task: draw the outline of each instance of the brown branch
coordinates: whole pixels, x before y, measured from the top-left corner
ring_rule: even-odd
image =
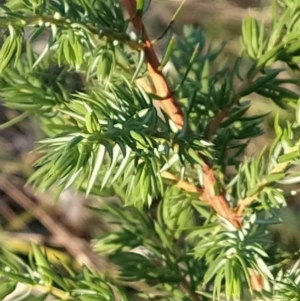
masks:
[[[158,102],[161,108],[166,112],[170,119],[174,122],[178,129],[181,129],[184,123],[183,113],[176,99],[172,94],[164,76],[159,69],[160,64],[145,29],[142,27],[141,17],[137,18],[135,15],[135,0],[124,0],[125,4],[137,33],[143,28],[142,38],[143,42],[146,46],[145,50],[145,54],[147,61],[148,73],[154,86],[154,92],[160,97],[165,99]],[[217,182],[213,172],[210,166],[205,163],[203,167],[204,171],[204,187],[201,199],[211,205],[217,213],[230,221],[235,227],[239,228],[241,225],[239,220],[231,210],[228,203],[223,194],[216,195],[215,190],[215,186]],[[180,183],[177,183],[178,186]]]
[[[145,45],[144,51],[145,51],[146,62],[148,70],[148,74],[153,85],[152,85],[151,90],[163,99],[157,102],[161,109],[164,110],[169,117],[180,130],[183,127],[184,119],[182,111],[165,78],[159,68],[160,64],[143,24],[140,16],[136,16],[136,0],[123,0],[125,8],[127,9],[130,18],[137,34],[137,35],[141,35],[143,44]],[[201,195],[201,200],[208,203],[213,207],[217,214],[227,219],[237,228],[241,228],[241,223],[239,219],[231,209],[223,193],[219,194],[216,194],[215,189],[217,181],[211,167],[206,162],[203,166],[204,174],[204,184],[203,191]],[[177,185],[182,185],[182,183],[177,183]],[[206,161],[206,158],[202,158]]]
[[[228,117],[230,112],[230,108],[231,107],[239,101],[241,93],[242,93],[244,89],[250,86],[255,78],[259,73],[262,67],[261,67],[253,70],[253,71],[248,77],[245,81],[243,81],[233,94],[232,98],[229,103],[231,104],[230,107],[224,109],[219,111],[214,118],[210,124],[209,132],[208,133],[207,138],[209,141],[223,120]]]
[[[161,71],[159,70],[160,64],[146,30],[143,25],[142,20],[140,16],[136,16],[136,5],[135,0],[123,0],[125,8],[127,9],[130,19],[135,29],[136,34],[139,36],[141,35],[142,41],[145,46],[144,47],[145,54],[148,73],[151,83],[151,87],[147,90],[156,94],[162,100],[158,101],[160,108],[164,110],[169,117],[174,123],[178,129],[182,129],[184,122],[183,113],[177,101],[169,87]]]
[[[179,130],[184,126],[184,119],[182,111],[175,97],[172,93],[165,78],[159,69],[159,62],[150,40],[144,27],[142,21],[141,16],[136,16],[136,0],[123,0],[125,6],[128,12],[136,33],[142,35],[142,41],[145,46],[145,54],[148,71],[149,76],[153,85],[151,86],[152,92],[156,93],[161,98],[165,98],[162,100],[157,102],[160,108],[164,110],[172,121],[173,121]],[[199,199],[207,203],[215,210],[217,214],[227,219],[237,228],[241,228],[241,223],[240,216],[231,209],[225,197],[224,192],[218,193],[216,187],[218,183],[214,174],[213,170],[207,161],[207,158],[203,157],[204,163],[202,167],[204,172],[203,179],[203,190],[186,182],[180,181],[170,174],[168,174],[169,178],[177,181],[177,186],[187,191],[199,193],[200,194]],[[219,112],[211,123],[209,133],[209,138],[212,136],[220,124],[229,114],[229,109]],[[260,292],[263,288],[262,277],[253,270],[249,268],[252,289]],[[248,86],[259,72],[261,70],[255,69],[245,82],[242,83],[233,97],[232,103],[236,103],[238,101],[240,93],[244,88]],[[191,299],[194,301],[198,300],[198,296],[190,295]]]
[[[199,199],[204,202],[208,203],[219,215],[225,218],[229,219],[236,228],[240,228],[240,222],[238,217],[231,209],[228,203],[222,194],[218,195],[215,192],[214,184],[216,180],[212,170],[206,163],[203,167],[204,173],[205,174],[204,179],[203,188],[200,188],[193,184],[181,180],[177,177],[169,172],[163,172],[162,175],[163,178],[171,180],[176,181],[175,187],[176,186],[188,192],[193,193],[199,193]]]
[[[219,111],[215,117],[210,124],[209,131],[207,135],[207,139],[210,140],[213,135],[214,134],[221,123],[228,115],[230,110],[226,109],[224,110]]]
[[[231,222],[236,228],[241,228],[241,223],[240,218],[232,211],[225,197],[224,192],[218,193],[216,191],[216,187],[215,187],[218,183],[215,177],[214,173],[212,169],[207,163],[202,166],[204,172],[203,181],[203,187],[204,191],[201,197],[203,201],[207,202],[215,210],[217,214],[225,218]]]
[[[24,192],[20,190],[10,181],[3,176],[0,179],[0,188],[10,197],[42,223],[56,239],[77,261],[78,263],[86,266],[93,270],[97,270],[108,276],[116,277],[119,273],[118,267],[110,263],[103,257],[94,253],[87,242],[79,238],[69,231],[62,225],[58,221],[53,219],[51,215],[47,214],[46,209],[42,206],[33,202]]]

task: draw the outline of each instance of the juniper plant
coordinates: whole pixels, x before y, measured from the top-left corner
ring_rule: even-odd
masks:
[[[232,64],[220,63],[223,47],[210,47],[199,27],[186,26],[182,35],[169,35],[163,55],[160,59],[142,21],[151,1],[135,0],[9,0],[1,7],[0,22],[3,38],[0,54],[0,93],[6,107],[20,112],[19,117],[1,125],[2,129],[30,116],[38,118],[45,136],[38,144],[39,158],[35,164],[35,171],[27,182],[43,192],[53,186],[60,191],[70,189],[101,196],[118,196],[124,205],[120,206],[107,202],[104,209],[92,208],[100,214],[107,211],[119,227],[96,239],[95,252],[107,256],[110,267],[95,268],[83,266],[75,272],[63,262],[58,270],[39,246],[33,245],[28,262],[3,249],[0,258],[0,299],[17,300],[11,295],[20,285],[24,289],[18,300],[128,300],[132,298],[158,300],[300,300],[300,269],[296,254],[288,253],[272,240],[268,225],[280,222],[279,213],[289,195],[282,187],[300,180],[297,168],[300,160],[297,133],[300,123],[299,95],[289,86],[300,84],[286,70],[297,71],[300,51],[300,3],[296,0],[279,0],[273,2],[271,25],[249,16],[242,23],[241,53]],[[251,98],[260,96],[261,103],[269,97],[278,107],[295,111],[295,121],[282,123],[275,117],[275,142],[259,154],[244,156],[249,140],[264,134],[261,125],[267,116],[250,114]],[[42,36],[48,38],[42,51],[37,51],[36,44]],[[172,21],[159,39],[171,32]],[[134,287],[134,292],[129,293],[127,287]],[[167,63],[172,69],[165,73]],[[143,249],[142,253],[133,252],[138,248]]]

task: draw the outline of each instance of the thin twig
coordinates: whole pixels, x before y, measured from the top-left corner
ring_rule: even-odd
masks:
[[[237,208],[235,209],[236,213],[238,216],[242,216],[243,213],[245,209],[253,203],[258,197],[261,191],[270,183],[263,179],[261,183],[257,185],[257,192],[251,196],[247,197],[244,199],[239,201],[238,204]],[[284,161],[286,162],[277,163],[269,174],[274,174],[284,172],[287,167],[289,163],[288,161]],[[298,150],[299,147],[297,143],[297,145],[289,149],[289,152],[293,152]]]
[[[210,140],[224,119],[228,117],[230,112],[230,108],[238,102],[240,98],[241,93],[252,84],[253,84],[253,81],[255,78],[259,73],[261,69],[262,68],[257,68],[251,73],[245,81],[243,81],[233,94],[232,99],[228,102],[232,105],[229,105],[231,106],[219,111],[211,122],[210,125],[209,131],[207,137],[208,140]]]
[[[36,204],[25,194],[3,176],[0,178],[0,189],[3,191],[25,209],[38,219],[51,233],[64,248],[81,264],[85,265],[93,270],[98,270],[110,276],[115,276],[119,274],[118,269],[115,265],[108,263],[106,259],[94,253],[87,242],[75,236],[56,220],[51,217],[41,205]]]
[[[70,28],[73,23],[79,23],[74,21],[68,22],[68,20],[64,18],[60,18],[58,19],[50,15],[38,15],[36,16],[23,17],[21,25],[19,19],[11,20],[10,19],[9,23],[16,27],[20,26],[24,27],[25,26],[31,26],[36,25],[40,26],[40,24],[49,23],[65,28]],[[116,31],[110,30],[103,30],[99,35],[99,27],[88,24],[83,25],[94,35],[100,38],[102,36],[103,36],[110,40],[116,40],[123,43],[127,44],[131,48],[135,50],[143,49],[144,45],[131,39],[130,36],[125,33],[120,33]],[[0,21],[0,28],[7,28],[8,21],[4,19]],[[19,118],[27,117],[28,116],[22,116],[29,113],[22,113]],[[12,120],[8,122],[13,122]]]
[[[80,265],[84,265],[93,271],[97,271],[106,277],[117,281],[118,284],[137,290],[141,289],[150,293],[154,290],[145,283],[125,281],[123,281],[118,277],[120,273],[118,266],[107,261],[105,257],[95,253],[92,249],[90,242],[78,237],[72,232],[66,229],[59,221],[54,219],[47,211],[45,206],[35,202],[29,198],[26,194],[17,187],[2,174],[0,177],[0,189],[26,210],[29,212],[46,227],[51,234],[47,237],[30,233],[27,237],[31,242],[34,242],[39,244],[45,242],[49,243],[53,246],[63,247],[76,261]],[[13,234],[13,237],[25,240],[26,235],[20,234]],[[116,290],[112,287],[115,294],[118,298],[117,299],[121,298]],[[6,233],[1,233],[0,238],[4,238]]]
[[[181,286],[188,295],[191,300],[194,301],[201,301],[202,299],[198,294],[191,289],[188,282],[184,279],[181,282]]]
[[[9,223],[8,222],[8,226],[5,227],[7,231],[8,230],[16,230],[20,228],[27,229],[27,225],[21,217],[17,214],[11,208],[8,204],[9,199],[7,196],[3,196],[2,198],[1,196],[1,201],[0,212],[3,216]]]

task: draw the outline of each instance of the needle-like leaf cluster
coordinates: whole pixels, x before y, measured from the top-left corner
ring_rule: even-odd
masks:
[[[174,98],[178,101],[184,121],[183,128],[177,128],[173,118],[162,109],[167,97],[157,94],[149,66],[149,52],[142,38],[132,30],[132,20],[126,16],[122,1],[108,0],[8,0],[6,4],[0,6],[0,25],[2,33],[2,44],[0,52],[0,94],[6,107],[21,112],[9,125],[33,115],[39,120],[44,138],[38,141],[37,151],[40,155],[34,166],[36,170],[27,181],[41,192],[55,186],[60,192],[70,188],[99,196],[118,196],[124,206],[108,204],[92,209],[113,221],[114,228],[95,240],[95,251],[104,255],[120,270],[115,278],[83,268],[75,272],[65,265],[58,271],[40,248],[34,245],[27,264],[4,249],[0,257],[0,299],[10,295],[20,285],[26,288],[17,300],[131,300],[129,289],[133,282],[140,285],[139,289],[134,286],[134,298],[157,300],[251,300],[256,297],[262,300],[299,300],[299,263],[294,264],[294,254],[289,254],[288,265],[280,245],[273,245],[269,224],[280,223],[280,209],[286,205],[287,193],[283,185],[300,183],[298,130],[300,123],[299,84],[293,75],[299,69],[300,47],[300,3],[296,0],[274,1],[271,25],[249,16],[242,23],[241,54],[230,62],[224,61],[223,50],[225,45],[208,45],[199,27],[186,26],[181,36],[173,36],[167,40],[160,65],[155,72],[163,74]],[[259,155],[246,153],[249,141],[264,134],[262,124],[270,112],[254,114],[252,108],[270,100],[279,108],[293,110],[296,121],[281,122],[277,116],[274,123],[275,137],[272,145],[262,150]],[[241,227],[237,229],[224,215],[214,211],[222,194],[230,209],[241,221]],[[124,1],[137,3],[137,15],[147,12],[148,1]],[[207,166],[214,173],[215,183],[207,183]],[[255,286],[255,279],[259,279],[260,287]]]

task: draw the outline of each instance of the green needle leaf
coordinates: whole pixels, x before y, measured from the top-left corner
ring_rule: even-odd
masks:
[[[86,196],[90,194],[90,192],[94,185],[98,175],[103,162],[106,151],[106,149],[104,145],[100,144],[98,147],[98,151],[95,158],[92,173],[88,182],[88,185],[86,191]]]

